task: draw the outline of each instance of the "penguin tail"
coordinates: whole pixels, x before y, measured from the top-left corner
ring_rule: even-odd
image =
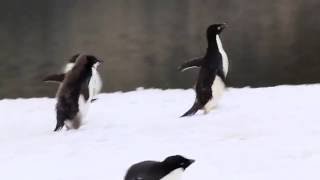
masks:
[[[56,133],[56,131],[60,131],[64,126],[64,122],[62,121],[58,121],[54,130]]]
[[[180,117],[192,116],[193,115],[200,109],[202,108],[200,107],[202,107],[200,103],[196,100],[192,107],[185,113],[181,116]]]

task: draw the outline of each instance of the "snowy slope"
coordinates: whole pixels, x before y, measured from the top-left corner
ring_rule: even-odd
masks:
[[[229,89],[224,96],[219,107],[213,112],[207,115],[198,114],[190,118],[177,118],[193,104],[194,92],[191,90],[141,90],[125,93],[119,93],[101,94],[98,101],[92,104],[86,123],[78,130],[56,132],[52,131],[55,125],[54,99],[45,98],[31,99],[0,100],[0,180],[122,180],[126,169],[133,163],[146,159],[161,160],[170,155],[180,154],[198,160],[185,171],[183,179],[190,180],[320,180],[320,120],[319,116],[320,92],[320,85],[302,85],[300,86],[284,86],[253,89],[249,88],[237,89]]]

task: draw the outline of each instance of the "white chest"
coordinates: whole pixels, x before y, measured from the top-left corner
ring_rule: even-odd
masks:
[[[225,76],[227,75],[228,71],[229,63],[227,55],[223,48],[221,40],[219,36],[220,35],[216,35],[216,39],[219,51],[222,56],[223,69]]]
[[[85,101],[85,97],[84,99],[83,95],[80,95],[78,102],[79,109],[79,113],[81,114],[78,114],[82,116],[80,117],[85,117],[88,111],[90,102],[90,97],[88,101]]]
[[[92,68],[92,76],[89,83],[89,96],[93,98],[100,93],[100,92],[102,88],[102,81],[100,76],[97,70],[95,69],[97,68]]]
[[[180,180],[184,171],[183,170],[182,168],[179,168],[171,172],[159,180]]]

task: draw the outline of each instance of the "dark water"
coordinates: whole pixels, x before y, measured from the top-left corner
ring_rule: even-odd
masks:
[[[267,86],[283,84],[315,83],[320,81],[319,35],[320,29],[320,0],[228,0],[224,1],[200,0],[139,0],[135,1],[123,0],[67,0],[50,1],[36,0],[23,1],[11,0],[2,0],[0,8],[0,98],[8,97],[53,96],[56,89],[56,85],[41,84],[41,79],[47,74],[59,71],[68,57],[79,52],[85,52],[97,55],[106,61],[101,70],[105,85],[104,91],[131,90],[137,87],[178,88],[191,88],[197,75],[197,70],[180,73],[175,69],[180,63],[193,57],[202,55],[206,47],[206,43],[204,33],[207,26],[212,23],[227,22],[230,26],[222,35],[222,40],[230,61],[230,73],[228,79],[229,85],[234,87],[249,86]]]

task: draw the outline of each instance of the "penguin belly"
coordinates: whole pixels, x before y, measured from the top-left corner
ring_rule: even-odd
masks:
[[[85,117],[87,115],[90,103],[88,102],[90,102],[90,98],[86,101],[83,95],[81,95],[80,94],[78,103],[79,105],[79,112],[78,112],[81,117]]]
[[[161,180],[180,180],[184,171],[183,170],[182,168],[177,168],[179,169],[176,169],[160,179]]]
[[[92,100],[95,96],[99,94],[102,88],[102,81],[100,76],[98,72],[95,68],[92,68],[92,76],[89,83],[89,91],[91,99]]]
[[[222,63],[223,71],[225,75],[226,76],[228,72],[229,66],[229,64],[228,57],[224,49],[220,38],[219,35],[216,35],[216,40],[219,51],[222,57]]]
[[[218,76],[217,75],[211,87],[212,93],[212,97],[207,103],[204,107],[205,114],[209,112],[216,107],[218,103],[224,92],[225,88],[225,84],[222,79]]]

